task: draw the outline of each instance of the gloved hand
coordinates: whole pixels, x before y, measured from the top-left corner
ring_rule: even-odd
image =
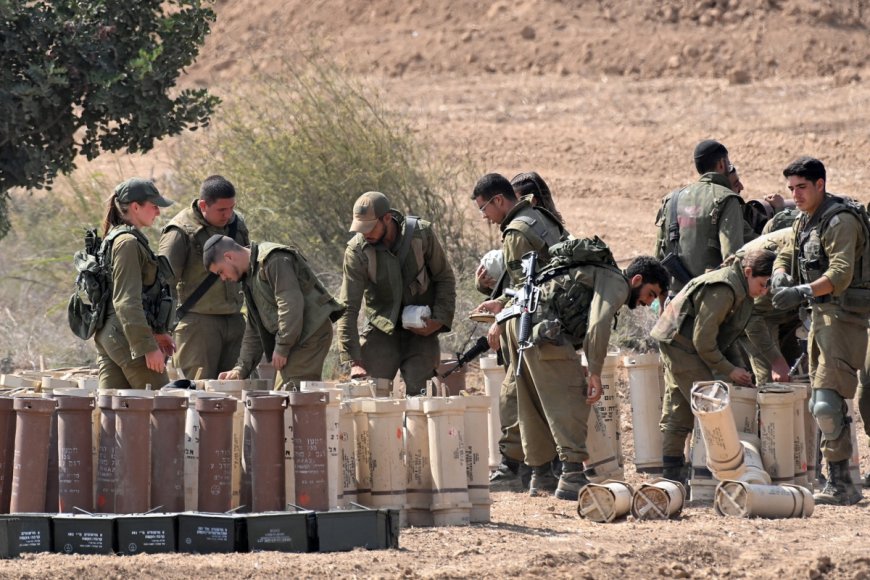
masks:
[[[771,286],[770,286],[772,293],[783,288],[786,288],[794,286],[795,281],[790,275],[785,272],[779,272],[772,275],[771,280]]]
[[[772,298],[772,303],[775,308],[781,310],[790,310],[796,308],[805,300],[812,298],[812,291],[809,285],[806,284],[793,287],[781,288]]]

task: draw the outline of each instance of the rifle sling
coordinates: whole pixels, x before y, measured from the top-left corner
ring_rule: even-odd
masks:
[[[195,305],[214,284],[218,280],[219,276],[209,271],[207,276],[181,306],[176,310],[176,323],[180,321]],[[238,216],[229,224],[228,237],[235,239],[238,227]]]

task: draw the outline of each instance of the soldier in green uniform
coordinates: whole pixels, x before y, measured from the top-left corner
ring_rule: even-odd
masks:
[[[264,354],[276,371],[276,387],[281,388],[289,384],[298,387],[299,381],[318,381],[322,379],[323,365],[329,350],[333,333],[332,324],[345,310],[327,291],[298,250],[292,247],[271,243],[252,243],[249,248],[243,247],[227,236],[214,235],[204,245],[203,266],[226,282],[242,282],[247,309],[247,323],[239,359],[232,370],[223,372],[218,377],[223,380],[248,379]]]
[[[532,345],[524,349],[522,365],[516,378],[519,424],[525,461],[533,470],[533,476],[550,467],[551,447],[554,442],[563,467],[555,492],[556,498],[576,501],[580,489],[588,483],[582,463],[589,458],[586,446],[587,424],[590,408],[602,395],[601,373],[617,311],[625,304],[632,309],[639,305],[649,305],[667,291],[669,275],[656,259],[643,256],[634,259],[624,273],[613,263],[591,263],[575,266],[549,280],[542,274],[540,303],[533,319]],[[518,368],[519,338],[519,317],[507,321],[507,337],[511,358],[511,372]],[[576,347],[582,345],[588,364],[588,384]],[[529,493],[534,496],[541,487],[532,485]]]
[[[236,201],[236,192],[232,183],[217,174],[205,179],[201,186],[199,198],[194,200],[190,206],[178,213],[164,229],[159,243],[159,253],[168,259],[175,275],[175,284],[179,304],[174,338],[178,347],[175,356],[175,364],[187,378],[216,379],[221,372],[231,369],[238,359],[246,324],[241,313],[243,299],[241,286],[238,282],[221,281],[204,268],[202,259],[204,243],[213,235],[227,235],[243,247],[250,244],[248,230],[242,217],[234,212]]]
[[[789,164],[783,172],[797,207],[803,213],[793,228],[794,236],[778,256],[775,266],[773,305],[779,309],[792,309],[805,302],[811,305],[811,322],[808,343],[809,364],[812,393],[809,406],[822,434],[821,450],[828,464],[829,474],[825,488],[814,495],[816,503],[836,505],[852,505],[863,499],[848,470],[852,449],[846,400],[855,397],[857,384],[856,371],[865,365],[870,321],[870,236],[864,211],[859,205],[826,192],[826,171],[822,162],[812,157],[801,157]]]
[[[105,321],[94,337],[98,355],[100,389],[144,389],[147,385],[158,389],[169,382],[165,367],[166,357],[172,355],[174,347],[169,330],[174,315],[167,281],[172,274],[165,260],[159,259],[150,248],[148,240],[140,230],[151,226],[163,207],[168,207],[172,202],[162,197],[153,182],[138,178],[131,178],[119,184],[107,204],[107,211],[103,224],[103,236],[110,245],[111,283],[111,302],[107,307]]]
[[[366,192],[355,201],[350,231],[355,234],[348,243],[345,252],[340,300],[348,307],[338,323],[339,350],[342,362],[351,364],[351,376],[393,379],[400,369],[409,394],[420,394],[440,363],[440,346],[437,334],[449,331],[453,321],[456,297],[455,277],[445,252],[430,222],[392,210],[388,198],[380,192]],[[428,307],[431,315],[423,319],[422,327],[405,328],[402,322],[404,309],[415,306]],[[358,329],[358,319],[364,298],[366,321],[361,337]]]
[[[771,250],[755,249],[747,252],[742,258],[732,257],[719,268],[691,280],[669,303],[650,334],[658,341],[665,370],[666,387],[660,428],[663,433],[663,477],[686,482],[684,450],[686,439],[693,429],[694,419],[690,404],[690,392],[694,382],[717,379],[728,380],[741,385],[750,385],[752,377],[746,369],[739,366],[738,339],[743,333],[752,312],[753,300],[767,292],[775,255]]]
[[[530,195],[518,199],[511,182],[499,174],[491,173],[482,177],[475,186],[472,197],[484,219],[500,227],[502,234],[503,252],[507,275],[505,284],[509,287],[516,287],[522,284],[524,277],[521,262],[523,256],[530,251],[537,252],[539,265],[543,266],[549,259],[549,247],[567,238],[568,234],[559,219],[541,206],[533,206]],[[509,367],[501,390],[499,410],[502,429],[502,435],[499,445],[502,455],[517,462],[522,462],[524,458],[524,445],[520,433],[515,372]],[[554,491],[557,484],[556,479],[549,466],[541,463],[532,471],[530,491],[533,495],[538,490]],[[551,439],[534,442],[541,447],[533,452],[537,458],[549,454],[549,461],[557,457],[556,443]],[[505,294],[483,303],[475,310],[493,312],[500,311],[509,300]],[[488,334],[490,345],[494,350],[500,350],[503,327],[493,322]],[[508,361],[512,360],[513,354],[507,353]]]
[[[719,142],[706,139],[697,145],[694,152],[695,167],[701,176],[698,181],[682,189],[671,192],[664,198],[656,219],[658,229],[655,257],[662,261],[672,273],[671,293],[676,293],[691,279],[719,266],[725,258],[734,253],[747,241],[751,228],[744,218],[743,200],[733,189],[728,175],[731,167],[727,149]],[[685,273],[679,277],[673,276],[676,270],[665,257],[677,258],[682,264]]]

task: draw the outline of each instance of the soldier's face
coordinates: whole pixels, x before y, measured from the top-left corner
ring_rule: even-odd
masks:
[[[234,253],[227,252],[224,256],[223,260],[215,262],[210,266],[209,271],[219,276],[222,281],[237,282],[241,280],[247,271],[247,265],[242,269],[242,265]]]
[[[221,228],[226,226],[230,221],[234,214],[235,198],[228,198],[226,199],[219,199],[210,205],[203,200],[199,200],[198,206],[203,216],[210,225]]]
[[[488,200],[481,196],[476,197],[475,200],[482,218],[489,223],[497,225],[501,224],[507,213],[503,207],[504,196],[499,194],[492,197]]]
[[[803,177],[792,175],[787,178],[787,187],[791,191],[796,207],[801,211],[811,214],[817,209],[824,199],[825,193],[825,180],[819,179],[814,182],[810,181]]]
[[[146,201],[141,203],[137,202],[131,202],[128,214],[128,219],[133,226],[141,228],[151,226],[156,218],[160,215],[160,207],[150,201]]]
[[[386,232],[386,225],[383,218],[380,218],[372,229],[364,235],[365,240],[372,245],[379,243],[383,238]],[[389,217],[388,215],[383,217]]]
[[[747,274],[747,281],[749,290],[749,294],[753,299],[764,295],[769,292],[769,286],[770,276],[751,276],[751,269],[747,268],[744,270],[749,270],[749,274]]]
[[[643,279],[640,275],[636,275],[630,282],[631,288],[629,299],[627,304],[630,309],[635,309],[638,305],[649,306],[662,294],[661,288],[658,284],[648,283],[643,283]]]

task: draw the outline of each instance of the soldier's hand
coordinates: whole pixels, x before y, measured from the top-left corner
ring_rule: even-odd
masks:
[[[483,265],[479,265],[476,272],[476,278],[479,288],[493,289],[496,285],[497,281],[488,274],[486,269]]]
[[[600,376],[596,374],[590,374],[588,377],[586,404],[591,405],[600,399],[603,393],[603,389]]]
[[[159,349],[150,352],[145,355],[145,360],[147,368],[152,371],[158,373],[163,373],[165,370],[165,354]]]
[[[273,368],[277,371],[281,371],[287,363],[288,357],[277,354],[273,352],[271,361]]]
[[[154,336],[157,343],[158,347],[163,353],[164,355],[168,357],[173,355],[176,349],[176,345],[172,338],[170,334],[155,334]]]
[[[356,360],[352,361],[350,375],[352,379],[368,377],[368,373],[362,362],[363,361]]]
[[[422,328],[409,328],[407,329],[417,335],[424,336],[429,336],[433,334],[439,330],[443,327],[443,323],[430,319],[424,319],[426,325]]]
[[[771,377],[774,382],[790,382],[790,369],[784,357],[779,357],[771,366]]]
[[[503,310],[504,306],[499,300],[487,300],[480,304],[473,312],[496,314],[500,313]]]
[[[812,297],[812,291],[809,285],[801,285],[793,287],[783,288],[776,292],[772,297],[772,303],[775,308],[781,310],[791,310],[800,306],[802,302]]]
[[[781,272],[775,272],[770,279],[770,285],[771,291],[775,294],[777,290],[784,288],[791,287],[794,285],[794,279],[790,275],[783,271]]]
[[[752,376],[747,370],[737,367],[729,373],[729,378],[735,383],[742,385],[752,385]]]
[[[234,368],[233,370],[221,372],[218,377],[219,380],[241,380],[240,372]]]
[[[777,193],[772,194],[764,195],[764,200],[770,204],[773,209],[775,213],[784,210],[784,199],[781,194]]]
[[[494,351],[498,351],[500,348],[500,344],[501,328],[498,323],[493,322],[489,329],[487,333],[487,340],[491,349]]]

